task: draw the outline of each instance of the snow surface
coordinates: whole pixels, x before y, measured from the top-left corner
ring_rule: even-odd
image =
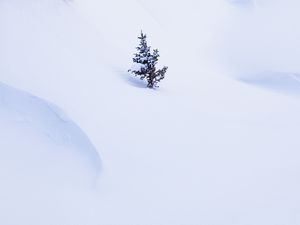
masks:
[[[250,224],[295,225],[300,224],[299,140],[299,69],[297,64],[298,28],[295,24],[297,1],[289,0],[263,1],[192,0],[180,1],[113,0],[104,3],[96,0],[76,0],[68,2],[55,0],[0,1],[0,80],[11,86],[32,93],[39,98],[5,85],[0,84],[0,136],[1,175],[0,198],[0,224],[10,225],[43,224],[127,225],[131,224],[214,225]],[[147,89],[145,83],[127,73],[141,28],[145,32],[151,45],[160,50],[162,64],[170,67],[158,90]],[[47,101],[55,103],[61,110]]]
[[[0,205],[1,217],[0,222],[3,224],[16,224],[25,222],[27,217],[31,218],[30,221],[42,221],[46,218],[42,209],[49,208],[55,216],[57,209],[56,207],[57,201],[63,201],[64,194],[57,195],[57,190],[68,192],[69,188],[75,189],[89,188],[93,187],[101,171],[101,165],[100,158],[97,151],[83,132],[58,108],[52,104],[29,94],[12,88],[4,84],[0,84],[0,121],[1,125],[0,134],[0,153],[1,201]],[[35,215],[38,208],[40,215]],[[62,210],[61,206],[58,210]]]

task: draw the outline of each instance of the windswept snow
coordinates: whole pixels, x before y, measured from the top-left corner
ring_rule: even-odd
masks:
[[[219,225],[245,224],[254,225],[298,225],[300,221],[299,213],[300,189],[299,144],[300,115],[299,96],[278,92],[277,84],[285,90],[297,90],[299,69],[296,60],[298,43],[292,32],[293,25],[285,26],[293,18],[298,18],[291,6],[298,3],[292,0],[277,0],[275,4],[268,0],[248,1],[191,0],[179,1],[112,0],[104,3],[96,0],[76,0],[66,4],[62,1],[49,0],[9,1],[0,1],[0,81],[35,94],[39,98],[0,84],[0,133],[3,137],[0,151],[3,182],[0,188],[0,224],[12,225],[57,224],[71,225],[76,224],[93,225],[108,224]],[[141,29],[146,33],[152,47],[161,50],[160,62],[170,67],[165,78],[157,90],[147,89],[145,84],[126,72],[130,66]],[[75,121],[78,126],[56,107],[40,98],[54,102]],[[275,17],[277,11],[287,16],[281,21]],[[272,89],[260,88],[262,82]],[[279,31],[287,31],[288,37],[283,36]],[[95,179],[101,165],[101,174]]]
[[[72,200],[80,198],[76,192],[83,190],[90,189],[96,184],[101,171],[101,163],[99,154],[83,131],[58,108],[54,105],[48,102],[22,91],[17,90],[6,85],[0,83],[0,122],[1,126],[0,131],[0,175],[1,181],[0,196],[1,200],[0,205],[0,224],[51,224],[56,223],[59,217],[62,222],[64,217],[69,217],[75,213],[79,213],[71,207]],[[76,220],[68,219],[67,221],[78,221]]]
[[[256,1],[256,7],[252,10],[246,12],[236,8],[232,13],[231,18],[231,22],[227,24],[226,31],[222,37],[222,45],[220,49],[222,49],[223,61],[233,76],[241,78],[248,76],[251,72],[253,77],[274,71],[275,80],[278,73],[284,74],[299,73],[300,69],[298,60],[300,56],[299,50],[300,46],[299,35],[300,37],[300,29],[298,25],[300,2],[295,0],[277,0],[275,1],[263,0]]]
[[[84,186],[91,186],[100,172],[100,158],[97,151],[81,129],[76,126],[61,110],[54,105],[48,102],[33,96],[25,92],[19,91],[3,84],[0,84],[0,117],[2,126],[0,146],[1,152],[1,177],[8,179],[16,179],[16,175],[23,180],[25,175],[27,179],[33,179],[38,183],[47,181],[47,184],[58,186],[64,184]],[[7,181],[3,183],[7,186]]]

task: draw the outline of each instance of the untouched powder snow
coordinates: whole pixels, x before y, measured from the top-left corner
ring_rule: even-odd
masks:
[[[71,176],[76,179],[90,179],[92,184],[92,177],[97,175],[99,173],[100,165],[100,158],[96,150],[83,132],[58,108],[54,105],[50,103],[26,93],[26,92],[19,91],[3,84],[0,84],[0,95],[1,117],[2,122],[7,124],[4,128],[1,134],[3,143],[2,141],[1,149],[5,149],[3,154],[11,152],[17,156],[20,152],[24,157],[27,152],[21,149],[25,146],[19,143],[20,139],[24,141],[28,140],[27,144],[30,146],[33,134],[39,136],[36,140],[42,139],[49,144],[53,144],[52,149],[55,146],[62,149],[70,149],[63,152],[54,150],[51,152],[66,155],[61,159],[64,159],[68,154],[72,155],[73,154],[75,158],[68,158],[75,162],[82,159],[83,164],[87,165],[86,172],[92,174],[92,176],[81,176],[75,175],[78,171]],[[25,131],[23,136],[20,132],[17,137],[12,137],[13,132],[9,130],[10,128],[15,129],[19,127]],[[32,150],[33,152],[28,155],[33,155],[41,151],[41,149],[35,148],[33,144],[31,147],[25,147],[26,150]],[[59,155],[55,156],[50,156],[54,159],[57,158],[62,167],[69,167],[60,162],[61,158]],[[7,144],[2,145],[8,141],[12,144],[16,143],[17,148],[11,147]],[[41,167],[37,167],[34,169],[41,171]],[[72,148],[77,151],[70,152]],[[75,165],[73,167],[81,167],[83,166]],[[41,164],[46,163],[39,160]],[[20,151],[16,153],[14,150]],[[80,180],[78,184],[82,183]],[[27,161],[23,158],[25,162]]]
[[[274,74],[274,80],[273,82],[272,76],[268,76],[270,84],[278,80],[278,74],[286,74],[286,77],[282,79],[283,89],[286,84],[285,79],[290,79],[289,74],[299,73],[300,69],[298,59],[300,56],[299,50],[300,46],[299,35],[300,37],[300,29],[298,25],[300,2],[295,0],[277,0],[273,1],[267,0],[253,0],[255,7],[248,7],[246,11],[238,7],[234,10],[231,16],[231,22],[227,24],[226,31],[222,37],[222,50],[223,60],[233,76],[247,80],[257,80],[266,78],[266,74]],[[295,83],[295,80],[291,79],[291,83]],[[274,89],[278,90],[277,85]]]
[[[44,223],[43,221],[50,216],[49,212],[56,217],[53,220],[49,217],[47,224],[56,223],[57,218],[62,218],[69,212],[69,216],[75,212],[70,207],[73,198],[78,198],[78,194],[73,193],[83,189],[89,189],[95,185],[99,176],[101,169],[101,165],[100,158],[97,151],[83,132],[58,108],[52,104],[29,94],[15,89],[0,83],[0,122],[1,126],[0,133],[0,173],[1,181],[0,196],[1,200],[0,205],[1,216],[0,221],[1,224],[37,224]]]
[[[273,7],[271,1],[255,1],[255,7],[251,2],[210,0],[165,1],[125,0],[113,0],[105,3],[94,0],[76,0],[67,3],[57,0],[26,1],[8,0],[0,2],[0,81],[34,94],[37,98],[4,85],[0,86],[1,99],[0,132],[4,138],[0,142],[5,147],[11,149],[8,153],[1,147],[2,165],[0,195],[0,224],[13,225],[58,224],[111,225],[147,224],[178,225],[230,225],[234,224],[265,225],[296,225],[300,223],[299,210],[300,192],[299,142],[300,112],[298,95],[283,94],[275,88],[263,89],[256,84],[252,85],[232,78],[231,74],[251,72],[251,78],[255,80],[252,68],[261,76],[267,71],[276,70],[264,61],[256,61],[253,53],[248,62],[247,51],[237,51],[243,42],[232,41],[240,31],[249,34],[246,26],[237,26],[245,17],[252,17],[256,6]],[[137,37],[141,29],[148,34],[148,43],[161,51],[160,63],[170,67],[158,90],[147,89],[145,83],[125,73],[131,67],[131,58],[138,43]],[[284,75],[290,71],[296,78],[299,73],[296,67],[288,67],[288,58],[280,65],[280,60],[274,61]],[[46,99],[56,104],[74,120],[81,130],[55,107],[39,98]],[[270,80],[281,80],[281,73],[271,73],[266,81]],[[96,173],[101,165],[101,172],[97,178]]]

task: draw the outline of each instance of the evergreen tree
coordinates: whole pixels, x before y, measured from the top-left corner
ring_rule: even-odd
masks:
[[[147,36],[141,32],[141,36],[137,38],[140,40],[139,46],[137,47],[138,53],[135,54],[133,60],[133,67],[128,71],[132,73],[136,76],[139,76],[142,80],[146,79],[148,83],[147,87],[151,88],[158,87],[157,84],[163,79],[164,79],[166,71],[167,71],[168,67],[163,67],[163,69],[159,69],[159,70],[156,69],[156,65],[160,56],[158,51],[156,48],[151,54],[151,47],[147,45],[147,39],[146,41]]]

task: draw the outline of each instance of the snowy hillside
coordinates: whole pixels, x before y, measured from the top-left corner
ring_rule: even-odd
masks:
[[[299,156],[300,144],[298,140],[299,126],[299,79],[300,70],[296,61],[298,41],[292,34],[298,34],[299,29],[290,23],[296,18],[295,7],[300,5],[294,0],[260,1],[196,0],[178,1],[114,0],[107,2],[92,0],[61,1],[57,0],[0,1],[0,83],[0,109],[0,162],[1,166],[0,209],[0,224],[10,225],[57,224],[111,225],[147,224],[178,225],[230,225],[234,224],[265,225],[296,225],[300,223],[299,210]],[[148,34],[149,44],[161,51],[160,66],[167,65],[169,69],[159,88],[154,90],[146,88],[146,84],[126,72],[131,66],[131,59],[138,42],[137,38],[141,29]],[[283,20],[273,19],[277,13],[285,16]]]
[[[1,168],[0,172],[1,182],[1,201],[0,205],[1,213],[1,223],[8,224],[14,224],[18,223],[24,219],[22,215],[26,216],[32,211],[41,210],[40,206],[48,203],[48,207],[54,207],[53,197],[55,200],[58,194],[63,197],[61,190],[72,188],[73,189],[89,188],[93,186],[101,171],[101,164],[99,155],[84,133],[67,117],[54,105],[35,97],[2,84],[0,84],[0,117],[1,127],[0,154]],[[15,218],[16,211],[21,218]],[[33,217],[38,218],[42,215]],[[60,190],[57,194],[57,189]]]

